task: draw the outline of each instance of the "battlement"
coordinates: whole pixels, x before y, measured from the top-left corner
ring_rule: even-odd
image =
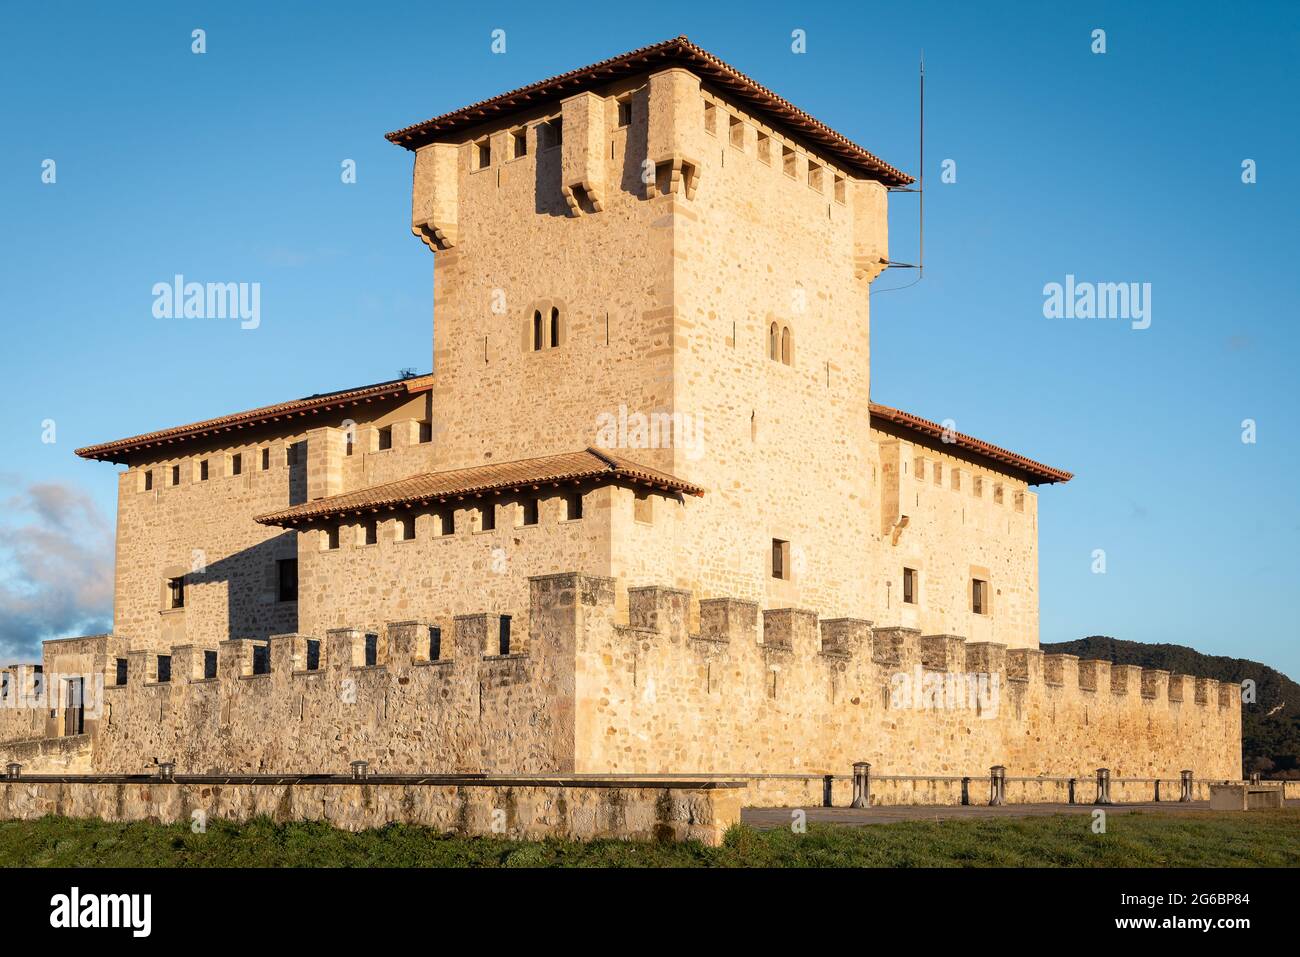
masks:
[[[1239,712],[1232,684],[988,643],[852,618],[821,619],[809,609],[771,608],[735,598],[702,599],[693,631],[691,593],[662,585],[628,588],[625,624],[618,620],[615,580],[565,572],[530,578],[526,621],[493,612],[390,622],[378,629],[336,628],[319,637],[297,634],[175,646],[168,655],[145,649],[127,651],[126,684],[105,647],[94,658],[105,670],[104,709],[94,733],[94,767],[101,772],[139,772],[153,760],[172,761],[185,773],[338,771],[359,758],[386,772],[760,773],[842,768],[867,756],[881,773],[964,773],[1003,763],[1020,774],[1083,774],[1100,765],[1124,772],[1169,774],[1193,766],[1201,775],[1233,776],[1239,759]]]
[[[998,674],[1001,680],[1036,686],[1046,692],[1054,689],[1157,700],[1170,703],[1227,709],[1240,699],[1235,685],[1210,678],[1179,675],[1160,670],[1114,665],[1108,660],[1078,658],[1068,654],[1045,654],[1037,649],[1009,649],[1000,643],[970,642],[958,635],[924,635],[916,628],[879,625],[856,619],[819,619],[813,610],[787,608],[760,610],[757,603],[727,598],[700,600],[698,633],[687,633],[691,595],[684,590],[659,586],[628,588],[630,628],[677,644],[686,639],[727,644],[748,644],[809,658],[814,655],[842,658],[883,667],[884,671],[904,671],[919,664],[926,672]]]

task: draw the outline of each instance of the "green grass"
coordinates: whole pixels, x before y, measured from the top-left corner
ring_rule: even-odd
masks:
[[[1229,815],[1206,812],[1111,814],[1106,834],[1092,834],[1090,816],[1080,814],[1011,819],[897,823],[856,827],[811,824],[806,834],[737,826],[729,832],[722,847],[712,849],[695,843],[663,844],[605,840],[586,843],[557,840],[518,842],[495,838],[457,838],[425,828],[397,824],[356,834],[309,822],[277,824],[263,818],[240,825],[215,820],[202,835],[181,824],[120,823],[53,817],[32,821],[0,821],[0,866],[228,867],[381,866],[464,867],[1016,867],[1300,866],[1300,811],[1290,810]]]

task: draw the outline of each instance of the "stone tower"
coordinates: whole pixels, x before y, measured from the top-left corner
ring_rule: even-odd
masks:
[[[613,447],[708,490],[682,506],[653,502],[672,529],[641,577],[705,594],[738,594],[768,606],[801,605],[864,615],[869,543],[878,536],[869,416],[869,285],[887,264],[887,189],[912,180],[683,38],[677,38],[427,121],[388,136],[415,153],[413,230],[435,253],[434,401],[441,438],[436,469],[461,468],[591,446]]]

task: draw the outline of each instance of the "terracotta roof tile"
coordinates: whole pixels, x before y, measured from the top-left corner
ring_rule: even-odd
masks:
[[[604,450],[589,448],[581,451],[416,475],[393,482],[345,493],[258,516],[255,521],[267,525],[290,526],[350,513],[370,512],[416,504],[438,503],[490,493],[590,479],[621,479],[671,491],[702,496],[704,489]]]
[[[183,442],[292,417],[304,416],[344,406],[357,404],[395,396],[411,395],[426,391],[432,386],[433,376],[427,375],[386,381],[362,387],[315,395],[175,427],[77,449],[74,453],[84,458],[126,463],[128,454],[146,449]]]
[[[1033,485],[1066,482],[1073,478],[1072,473],[1051,467],[979,439],[961,433],[949,432],[942,425],[894,408],[870,402],[871,425],[875,428],[886,428],[891,425],[927,439],[944,441],[958,449],[973,453],[1007,470],[1024,474],[1029,484]]]
[[[755,112],[850,168],[890,186],[907,186],[913,179],[702,48],[679,36],[546,79],[387,134],[388,141],[412,150],[453,135],[473,126],[555,101],[612,81],[675,65],[684,66],[752,108]]]

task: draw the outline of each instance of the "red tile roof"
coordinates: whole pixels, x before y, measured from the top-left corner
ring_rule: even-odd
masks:
[[[589,479],[622,480],[663,490],[702,496],[703,489],[673,476],[639,464],[603,449],[588,448],[581,451],[416,475],[393,482],[341,494],[255,517],[258,523],[287,527],[341,515],[374,512],[405,506],[438,504],[486,494],[557,485]]]
[[[432,387],[433,376],[427,375],[386,381],[362,387],[315,395],[193,423],[77,449],[74,453],[84,458],[128,464],[130,453],[171,445],[290,418],[303,417],[339,408],[428,391]]]
[[[852,170],[890,186],[906,186],[915,180],[798,108],[707,51],[680,36],[546,79],[387,134],[387,140],[411,150],[459,133],[472,126],[501,118],[511,113],[544,105],[619,79],[678,65],[685,67],[743,103],[763,118]]]
[[[937,440],[950,448],[962,450],[990,463],[990,467],[1022,477],[1031,485],[1066,482],[1073,478],[1072,473],[1051,467],[979,439],[945,429],[942,425],[894,408],[870,402],[871,427],[894,433],[900,431],[909,437],[918,437],[929,442]]]

